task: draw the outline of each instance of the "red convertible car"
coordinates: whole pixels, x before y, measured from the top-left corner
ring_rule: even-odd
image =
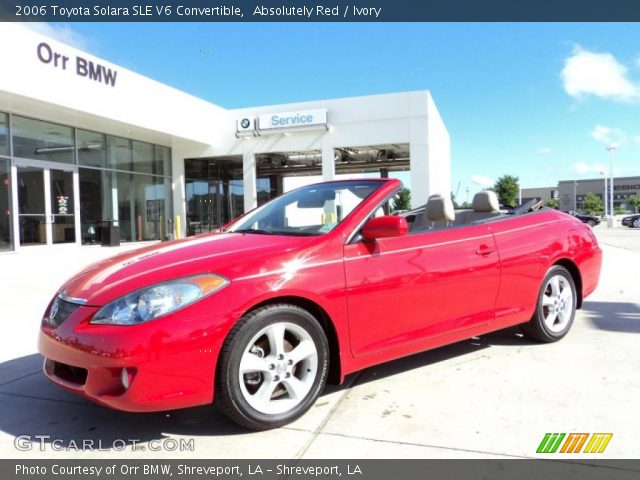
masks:
[[[542,342],[555,342],[566,335],[584,298],[597,287],[602,253],[590,228],[573,217],[551,209],[522,208],[501,213],[494,192],[477,193],[471,209],[455,211],[448,196],[432,195],[423,209],[402,215],[389,215],[390,204],[402,185],[392,178],[323,182],[291,191],[235,220],[222,231],[151,246],[95,263],[67,282],[53,298],[43,317],[38,348],[45,358],[44,371],[53,382],[103,405],[125,411],[156,411],[214,403],[229,417],[248,428],[261,429],[281,426],[301,416],[317,399],[327,380],[339,382],[349,373],[379,363],[518,324],[528,336]]]

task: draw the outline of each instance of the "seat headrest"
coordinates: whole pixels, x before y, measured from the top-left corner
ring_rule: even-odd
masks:
[[[425,213],[428,220],[433,222],[442,221],[453,221],[455,217],[454,207],[450,197],[446,197],[439,194],[434,194],[429,197],[426,206]]]
[[[472,203],[472,207],[475,212],[497,212],[499,209],[499,204],[497,196],[495,192],[486,190],[479,192],[474,195]]]

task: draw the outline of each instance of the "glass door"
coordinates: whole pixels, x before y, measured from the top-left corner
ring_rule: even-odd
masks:
[[[73,181],[73,172],[63,170],[49,169],[50,197],[50,218],[52,225],[52,239],[51,243],[74,243],[76,240],[74,206],[75,208]]]
[[[18,208],[19,226],[19,240],[21,245],[47,244],[47,224],[44,168],[25,166],[17,166],[17,189],[19,209]]]
[[[75,170],[62,169],[23,162],[18,162],[17,167],[17,179],[19,237],[20,245],[25,246],[29,245],[71,243],[76,242],[75,187]]]

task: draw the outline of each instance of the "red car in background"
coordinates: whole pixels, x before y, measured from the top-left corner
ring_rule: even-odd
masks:
[[[389,206],[402,184],[393,178],[323,182],[291,191],[250,212],[228,225],[224,231],[151,246],[95,263],[67,282],[54,297],[44,315],[39,340],[46,375],[54,382],[103,405],[126,411],[156,411],[214,403],[229,417],[247,428],[262,429],[281,426],[299,417],[313,405],[328,379],[338,383],[349,373],[379,363],[518,324],[528,336],[543,342],[554,342],[566,335],[584,298],[597,287],[602,253],[589,227],[559,211],[526,207],[501,213],[493,192],[477,193],[471,209],[454,211],[448,196],[432,195],[424,208],[402,215],[389,215]]]

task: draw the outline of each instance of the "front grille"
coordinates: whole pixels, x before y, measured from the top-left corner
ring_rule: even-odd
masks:
[[[57,297],[52,304],[47,316],[43,320],[45,324],[51,328],[57,328],[75,312],[81,305],[64,301]]]

